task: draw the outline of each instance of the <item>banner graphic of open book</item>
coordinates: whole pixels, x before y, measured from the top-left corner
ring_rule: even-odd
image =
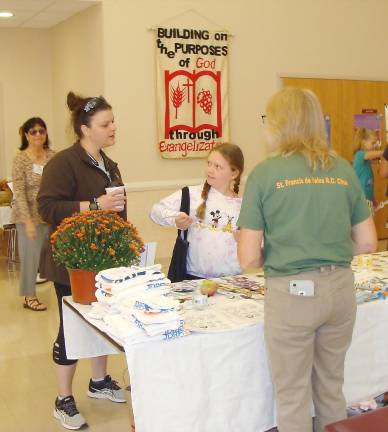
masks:
[[[221,71],[214,72],[208,71],[193,72],[193,73],[183,70],[179,70],[172,72],[164,70],[165,86],[165,130],[164,137],[168,139],[172,131],[178,130],[182,130],[195,133],[205,129],[215,131],[220,138],[222,135],[222,108],[221,85]]]

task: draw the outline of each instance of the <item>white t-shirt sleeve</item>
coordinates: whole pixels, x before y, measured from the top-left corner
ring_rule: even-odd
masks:
[[[157,203],[153,205],[150,214],[150,218],[156,223],[162,226],[175,226],[175,219],[180,212],[181,199],[182,193],[180,189],[172,194],[163,199]]]
[[[176,227],[175,223],[175,219],[180,212],[182,193],[181,189],[180,189],[152,206],[150,214],[150,218],[156,223],[162,226]],[[190,214],[195,220],[195,213],[198,206],[201,201],[201,194],[203,185],[189,186],[190,200]]]

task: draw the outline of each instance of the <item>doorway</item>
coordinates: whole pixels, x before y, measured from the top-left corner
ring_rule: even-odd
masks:
[[[353,151],[352,147],[354,130],[353,121],[353,116],[362,112],[362,109],[377,109],[378,113],[384,115],[384,104],[388,104],[388,82],[382,81],[333,79],[306,78],[282,77],[282,85],[310,89],[316,94],[321,103],[324,114],[329,116],[331,131],[330,142],[333,149],[340,155],[351,162],[353,158]],[[378,173],[379,163],[374,161],[373,167],[375,182],[375,196],[378,202],[387,200],[386,195],[387,180],[380,177]],[[380,239],[388,238],[388,231],[386,224],[388,217],[388,207],[385,207],[374,216],[378,237]],[[381,139],[382,149],[386,144],[386,135],[384,117],[382,117],[381,130]]]

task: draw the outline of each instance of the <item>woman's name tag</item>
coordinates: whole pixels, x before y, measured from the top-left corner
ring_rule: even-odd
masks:
[[[34,163],[32,169],[33,173],[40,175],[42,175],[43,171],[43,165],[35,164]]]

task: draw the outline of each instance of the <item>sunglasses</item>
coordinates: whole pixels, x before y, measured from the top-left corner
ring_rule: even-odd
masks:
[[[39,129],[32,129],[28,131],[29,134],[33,136],[36,136],[38,134],[42,136],[42,135],[46,135],[46,133],[47,133],[45,129],[41,128]]]

